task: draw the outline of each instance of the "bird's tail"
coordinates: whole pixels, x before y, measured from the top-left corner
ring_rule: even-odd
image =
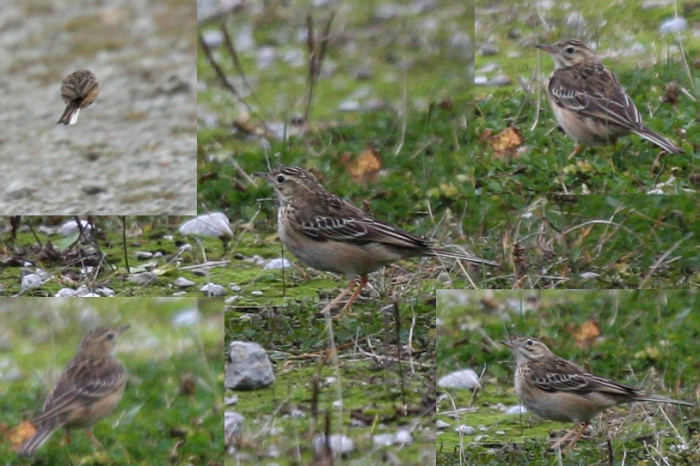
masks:
[[[72,102],[67,105],[65,110],[63,114],[57,123],[58,124],[71,125],[77,122],[80,106],[75,104]]]
[[[647,140],[655,144],[671,154],[678,154],[683,153],[683,150],[670,141],[664,137],[652,131],[645,127],[640,130],[635,130],[634,133]]]
[[[18,456],[33,456],[38,449],[42,446],[59,426],[54,423],[50,422],[48,423],[44,423],[34,435],[22,444],[21,448],[18,452]]]
[[[657,396],[645,395],[641,395],[639,396],[635,396],[635,401],[641,401],[661,403],[665,403],[681,405],[688,406],[695,406],[695,404],[690,402]]]
[[[447,257],[470,262],[478,264],[487,265],[497,267],[501,265],[499,263],[476,257],[469,254],[449,251],[443,249],[437,248],[432,248],[433,255],[443,257]]]

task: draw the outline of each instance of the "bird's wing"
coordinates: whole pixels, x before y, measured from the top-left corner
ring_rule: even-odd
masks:
[[[572,75],[565,79],[555,73],[550,82],[549,89],[555,103],[561,107],[578,113],[582,115],[601,119],[617,126],[628,129],[638,129],[642,127],[641,117],[635,105],[629,97],[611,72],[601,65],[590,67],[582,68],[579,73]]]
[[[373,242],[377,242],[401,247],[422,249],[429,247],[429,241],[404,231],[390,224],[376,219],[336,196],[326,198],[323,208],[311,208],[301,211],[297,209],[289,210],[288,219],[300,230],[313,239],[325,241],[335,241],[348,242],[361,245]]]
[[[627,386],[602,377],[596,376],[587,372],[575,364],[562,358],[557,357],[551,364],[551,366],[541,368],[536,373],[535,385],[539,388],[546,391],[563,391],[586,392],[595,391],[623,395],[635,395],[639,392],[632,387]]]
[[[539,388],[545,391],[577,391],[587,389],[589,385],[588,379],[586,377],[579,374],[566,374],[550,372],[534,379],[534,385]]]
[[[126,373],[122,366],[121,370],[113,370],[91,377],[70,377],[67,370],[62,376],[52,392],[45,402],[42,411],[36,418],[36,422],[42,422],[48,419],[61,416],[66,413],[70,412],[78,406],[89,404],[114,392],[120,388],[126,376]]]

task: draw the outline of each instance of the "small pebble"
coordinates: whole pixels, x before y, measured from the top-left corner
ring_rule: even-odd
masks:
[[[293,266],[287,259],[281,258],[271,259],[264,267],[264,270],[274,270],[287,269]]]
[[[149,284],[157,279],[157,274],[150,272],[144,272],[129,276],[129,281],[138,285],[143,286]]]
[[[686,19],[681,17],[666,20],[660,25],[659,30],[662,34],[676,33],[685,31],[688,27],[688,23]]]
[[[226,293],[225,289],[223,286],[211,283],[208,283],[200,288],[199,291],[206,293],[210,297],[217,297],[224,296]]]
[[[27,274],[22,279],[21,286],[21,290],[24,291],[33,288],[38,287],[42,285],[42,279],[36,274]]]
[[[464,425],[461,425],[455,429],[455,432],[459,433],[463,435],[475,435],[476,431],[473,427]]]
[[[523,406],[517,405],[507,409],[504,414],[512,415],[516,415],[523,414],[527,412],[527,409]]]
[[[195,285],[195,283],[183,277],[180,277],[175,280],[174,285],[179,288],[185,288],[190,287]]]
[[[472,369],[463,369],[465,370],[456,371],[444,376],[438,380],[437,387],[444,388],[473,389],[480,388],[478,375]]]
[[[341,434],[334,434],[330,436],[328,443],[332,452],[336,455],[350,453],[354,448],[354,442],[348,437]],[[315,451],[318,452],[325,449],[326,442],[325,435],[321,434],[314,438],[313,443]]]
[[[450,427],[450,424],[446,422],[441,420],[437,420],[436,423],[436,428],[439,429],[446,429]]]

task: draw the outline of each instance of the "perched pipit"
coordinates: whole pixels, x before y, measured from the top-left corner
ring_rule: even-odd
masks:
[[[61,92],[62,98],[67,105],[63,114],[57,124],[71,125],[76,123],[80,109],[90,106],[94,102],[98,95],[99,91],[99,85],[95,76],[91,71],[85,70],[80,70],[69,75],[62,81]]]
[[[681,149],[664,137],[645,127],[642,123],[642,118],[634,104],[613,74],[609,71],[585,44],[575,39],[564,39],[553,44],[536,46],[552,55],[555,65],[555,69],[550,77],[547,92],[550,104],[558,122],[565,132],[576,141],[577,145],[574,155],[581,149],[581,145],[599,146],[614,143],[619,136],[624,136],[634,133],[673,154],[683,153]]]
[[[327,313],[352,289],[353,280],[359,277],[360,283],[343,309],[347,311],[368,281],[368,274],[404,258],[420,256],[435,256],[448,257],[498,267],[497,263],[464,254],[456,253],[433,247],[428,240],[408,233],[395,226],[376,219],[339,197],[326,190],[310,172],[297,167],[286,167],[266,173],[256,173],[274,187],[279,203],[277,219],[279,236],[284,245],[305,264],[315,269],[345,274],[351,284],[321,311]]]
[[[639,390],[587,372],[575,364],[556,355],[542,342],[533,338],[513,338],[502,343],[511,349],[516,359],[515,382],[515,390],[527,410],[544,419],[565,422],[583,423],[578,433],[569,444],[569,449],[577,442],[594,416],[606,409],[620,404],[643,401],[695,406],[691,403],[657,396],[646,395]],[[555,450],[576,431],[576,426],[550,448]]]
[[[18,456],[32,456],[57,428],[64,428],[67,435],[70,428],[86,428],[89,439],[97,446],[101,446],[90,430],[93,425],[113,411],[122,397],[127,379],[125,368],[113,354],[119,335],[130,326],[126,325],[118,328],[100,327],[93,329],[82,339],[78,352],[68,365],[34,421],[38,428],[37,432],[21,446]]]

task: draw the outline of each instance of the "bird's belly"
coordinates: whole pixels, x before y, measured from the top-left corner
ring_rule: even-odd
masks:
[[[315,269],[343,274],[351,278],[368,274],[402,258],[403,257],[386,250],[375,243],[370,243],[366,245],[358,245],[349,243],[330,241],[313,241],[312,245],[305,242],[301,244],[293,238],[280,234],[282,241],[290,252],[305,264]]]
[[[64,426],[66,429],[77,428],[86,428],[91,426],[109,414],[115,409],[121,398],[124,390],[124,385],[120,389],[94,402],[86,403],[81,407],[74,410],[70,414],[70,416]]]
[[[540,391],[537,396],[529,396],[521,393],[521,399],[526,408],[535,415],[544,419],[562,422],[581,422],[588,421],[600,412],[609,407],[616,405],[616,402],[600,395],[594,392],[584,393],[564,392],[560,391],[555,393]]]
[[[611,144],[618,136],[629,134],[629,131],[624,130],[616,125],[612,125],[602,120],[579,115],[572,111],[559,106],[556,102],[552,102],[552,108],[557,120],[566,133],[578,143],[591,146],[599,146]]]

